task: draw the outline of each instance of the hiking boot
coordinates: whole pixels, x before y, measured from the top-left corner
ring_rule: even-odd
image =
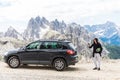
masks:
[[[98,71],[100,71],[100,68],[98,68]]]
[[[92,69],[95,70],[98,68],[96,67],[94,68]]]

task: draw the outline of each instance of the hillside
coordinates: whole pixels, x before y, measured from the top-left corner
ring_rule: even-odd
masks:
[[[106,49],[110,52],[108,56],[110,57],[108,58],[115,59],[120,59],[120,46],[113,45],[107,44],[106,47]]]
[[[25,41],[13,38],[7,37],[2,37],[4,38],[0,38],[0,48],[1,46],[0,51],[0,56],[2,53],[2,56],[5,52],[10,50],[19,48],[26,45],[26,44],[30,42],[26,41]]]

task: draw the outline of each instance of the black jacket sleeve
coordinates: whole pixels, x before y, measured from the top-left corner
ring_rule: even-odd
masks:
[[[93,47],[93,43],[91,46],[88,47],[91,48]]]

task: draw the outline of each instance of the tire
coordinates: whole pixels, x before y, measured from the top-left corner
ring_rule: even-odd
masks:
[[[61,58],[56,58],[58,59],[55,59],[53,63],[53,67],[58,71],[62,71],[66,68],[66,64],[65,60]]]
[[[19,57],[13,56],[9,58],[8,61],[8,65],[12,68],[18,68],[20,65],[20,60],[17,58]]]

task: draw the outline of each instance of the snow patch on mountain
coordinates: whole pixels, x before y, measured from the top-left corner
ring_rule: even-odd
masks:
[[[96,34],[100,36],[104,36],[104,32],[106,32],[104,30],[100,30],[93,33],[96,35]]]
[[[46,28],[40,28],[41,31],[38,33],[41,34],[41,38],[39,39],[42,39],[46,33],[50,30],[50,28],[47,24],[46,26],[45,24]]]

